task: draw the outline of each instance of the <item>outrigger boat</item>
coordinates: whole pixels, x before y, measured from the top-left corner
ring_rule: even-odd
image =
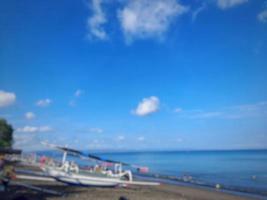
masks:
[[[0,147],[0,192],[4,192],[10,190],[12,186],[17,186],[25,188],[32,190],[46,193],[54,195],[63,195],[63,193],[48,189],[36,186],[34,186],[28,183],[18,182],[17,179],[29,179],[30,176],[23,176],[16,174],[16,172],[15,167],[20,164],[20,160],[18,159],[21,155],[22,151],[17,149],[7,148]],[[38,177],[32,177],[32,181],[38,179]],[[1,198],[4,195],[3,199],[5,199],[5,195],[6,194],[1,194]],[[42,181],[45,178],[41,178]]]
[[[45,173],[47,175],[54,178],[56,180],[65,183],[73,185],[85,186],[108,187],[122,186],[131,185],[146,185],[155,186],[160,184],[156,182],[134,181],[131,170],[122,170],[122,165],[125,165],[129,167],[134,167],[140,169],[139,167],[135,166],[125,163],[109,160],[103,159],[97,156],[93,155],[87,155],[79,151],[72,149],[49,144],[45,143],[45,145],[63,151],[63,156],[61,164],[57,166],[54,162],[46,163],[41,163],[41,168]],[[73,161],[67,161],[67,154],[77,156],[82,159],[88,159],[103,163],[107,165],[111,165],[115,168],[113,170],[106,166],[102,166],[96,165],[88,169],[83,169],[77,164]]]

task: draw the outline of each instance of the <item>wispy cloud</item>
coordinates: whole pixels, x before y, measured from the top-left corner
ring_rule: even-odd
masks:
[[[45,107],[49,106],[52,102],[52,100],[48,98],[44,99],[42,99],[36,102],[36,105],[40,107]]]
[[[194,22],[197,18],[199,14],[207,8],[207,6],[205,2],[203,2],[202,5],[192,12],[192,21]]]
[[[127,42],[131,42],[135,39],[156,38],[161,38],[166,31],[168,30],[171,23],[176,17],[185,13],[189,10],[187,7],[180,4],[178,1],[174,0],[129,0],[123,9],[119,10],[118,15],[119,20],[124,34]]]
[[[27,133],[31,133],[46,132],[51,132],[53,129],[49,126],[23,126],[25,127],[17,128],[16,131],[18,132]]]
[[[15,132],[14,137],[14,147],[20,149],[30,151],[43,150],[48,148],[41,144],[42,140],[43,141],[39,136],[41,135],[37,134],[30,134],[25,132],[21,133],[22,132],[18,133]],[[53,143],[52,141],[51,143]]]
[[[80,127],[76,128],[75,132],[81,133],[86,135],[89,134],[100,134],[104,133],[104,129],[98,127],[94,127],[82,126],[84,127]]]
[[[69,106],[73,106],[72,107],[76,106],[76,102],[79,97],[81,97],[81,95],[85,92],[83,90],[79,89],[78,89],[74,92],[73,99],[69,101]]]
[[[76,101],[74,100],[70,100],[69,102],[69,106],[74,107],[76,106]]]
[[[6,107],[12,105],[14,102],[15,104],[16,97],[15,93],[3,91],[4,90],[0,90],[0,107]]]
[[[229,111],[228,118],[238,118],[251,117],[255,117],[266,116],[267,114],[267,101],[264,101],[253,104],[247,104],[230,107],[228,109]]]
[[[223,112],[213,111],[207,112],[209,111],[205,112],[207,111],[195,111],[197,112],[192,112],[192,115],[189,117],[194,118],[202,118],[200,119],[209,118],[214,118],[221,117],[223,116]]]
[[[263,23],[267,23],[267,9],[266,9],[262,11],[257,15],[258,20]]]
[[[94,133],[102,133],[105,131],[103,129],[99,128],[91,128],[90,127],[89,132]]]
[[[23,134],[19,133],[21,134],[15,134],[14,137],[14,144],[15,148],[26,149],[28,150],[31,149],[34,145],[35,149],[40,149],[40,144],[41,143],[37,142],[35,134]]]
[[[125,136],[121,135],[117,137],[116,140],[120,142],[120,141],[124,141],[125,140]]]
[[[245,3],[249,1],[247,0],[217,0],[217,6],[221,9],[226,9],[234,7]]]
[[[174,112],[178,113],[183,111],[183,109],[181,108],[176,108],[175,107]]]
[[[145,116],[158,111],[159,109],[160,101],[158,97],[152,96],[148,98],[145,98],[139,103],[137,107],[133,112],[133,114],[137,115],[138,116]]]
[[[91,9],[93,14],[92,15],[92,16],[88,18],[88,25],[89,33],[89,37],[94,37],[101,40],[106,40],[108,37],[106,32],[103,27],[103,26],[107,21],[105,14],[102,9],[102,4],[103,4],[102,0],[92,0],[90,6]]]
[[[260,117],[267,116],[267,102],[263,101],[265,102],[259,102],[254,104],[250,104],[240,105],[222,108],[214,111],[192,110],[187,110],[180,113],[179,114],[181,117],[195,119],[238,119],[247,118]]]
[[[74,94],[75,97],[79,97],[85,92],[83,90],[79,89],[77,89]]]
[[[32,112],[28,112],[26,113],[25,114],[25,118],[29,120],[33,119],[37,116]]]
[[[142,136],[141,136],[136,139],[141,142],[142,142],[146,139]]]

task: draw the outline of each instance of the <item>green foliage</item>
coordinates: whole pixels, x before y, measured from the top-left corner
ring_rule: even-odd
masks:
[[[14,131],[12,126],[10,124],[9,125],[5,119],[0,119],[0,147],[11,147],[13,142],[13,131]]]

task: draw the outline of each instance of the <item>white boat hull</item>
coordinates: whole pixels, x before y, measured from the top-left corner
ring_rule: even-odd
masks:
[[[114,187],[120,184],[120,182],[119,184],[120,179],[116,177],[96,177],[88,175],[81,175],[77,173],[67,173],[63,171],[51,168],[46,168],[45,170],[48,174],[49,175],[53,177],[58,181],[73,185],[88,186],[108,187]]]
[[[43,169],[48,175],[52,177],[56,180],[62,182],[73,185],[97,187],[114,187],[120,185],[139,185],[156,186],[161,184],[154,182],[132,181],[123,180],[119,177],[111,177],[105,176],[101,177],[88,174],[86,175],[75,173],[68,173],[58,169],[54,168],[46,168],[44,169]]]
[[[119,183],[113,182],[108,182],[100,180],[91,180],[87,178],[86,179],[80,178],[65,177],[61,176],[63,177],[58,177],[55,179],[64,183],[75,185],[83,186],[87,186],[102,187],[114,187],[118,185],[119,185]]]

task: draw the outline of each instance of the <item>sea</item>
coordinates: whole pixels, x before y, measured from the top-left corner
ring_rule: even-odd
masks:
[[[205,151],[188,150],[184,151],[161,151],[129,152],[100,152],[93,154],[106,159],[124,162],[133,165],[149,167],[149,173],[139,173],[138,171],[134,171],[134,175],[138,178],[150,180],[155,180],[166,183],[181,185],[191,185],[197,187],[203,187],[222,190],[227,192],[240,193],[250,195],[255,195],[267,200],[267,150],[227,150]],[[78,161],[81,165],[86,161]]]

